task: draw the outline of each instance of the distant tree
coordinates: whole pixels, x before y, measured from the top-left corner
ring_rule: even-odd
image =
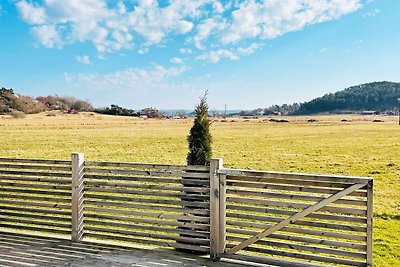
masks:
[[[93,110],[97,113],[105,114],[109,115],[124,116],[135,116],[134,110],[126,108],[124,108],[114,104],[113,104],[109,106],[111,107],[102,108]]]
[[[212,152],[211,144],[212,142],[212,137],[210,131],[210,121],[208,117],[207,91],[201,99],[200,97],[200,102],[195,108],[195,115],[194,123],[187,138],[189,150],[187,157],[187,161],[188,165],[209,165],[211,160]]]
[[[178,110],[175,114],[175,116],[182,118],[186,118],[187,116],[187,114],[185,110]]]
[[[45,105],[49,111],[54,110],[70,111],[74,109],[75,110],[81,112],[87,111],[91,111],[93,110],[93,106],[87,101],[80,100],[75,98],[76,97],[67,96],[61,97],[56,95],[54,96],[42,96],[36,97],[36,100],[41,103]]]
[[[215,118],[215,117],[219,117],[220,116],[219,112],[215,109],[211,109],[210,112],[211,116]]]
[[[149,118],[164,118],[165,116],[165,114],[156,109],[157,108],[146,108],[141,110],[138,114],[140,116],[145,116]]]

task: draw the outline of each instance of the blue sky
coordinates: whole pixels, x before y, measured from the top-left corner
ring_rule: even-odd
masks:
[[[174,0],[166,1],[144,0],[130,1],[104,0],[0,0],[0,86],[12,88],[19,93],[33,96],[53,94],[74,96],[88,100],[97,107],[115,104],[136,109],[153,106],[162,109],[192,109],[205,90],[209,90],[209,106],[214,109],[222,109],[226,103],[229,109],[250,109],[278,104],[308,101],[329,92],[334,92],[356,84],[383,80],[400,81],[400,0],[243,0],[239,1],[197,0]]]

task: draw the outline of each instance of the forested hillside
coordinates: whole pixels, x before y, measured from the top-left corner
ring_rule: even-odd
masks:
[[[353,86],[339,92],[328,94],[305,103],[301,104],[298,110],[292,113],[296,115],[303,115],[321,113],[358,112],[367,110],[372,111],[377,111],[381,112],[398,110],[400,93],[400,83],[388,82],[384,81],[382,82],[376,82]]]

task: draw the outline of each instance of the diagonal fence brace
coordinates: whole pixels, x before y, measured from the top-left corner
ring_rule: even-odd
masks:
[[[247,247],[250,245],[275,232],[298,220],[303,218],[311,213],[316,211],[329,204],[357,190],[361,188],[366,186],[366,184],[355,184],[321,201],[286,219],[273,226],[270,227],[247,240],[226,251],[226,253],[231,255],[242,249]]]

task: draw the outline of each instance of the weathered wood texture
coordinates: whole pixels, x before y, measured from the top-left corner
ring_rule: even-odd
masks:
[[[160,165],[154,164],[93,162],[85,162],[85,232],[84,237],[93,238],[101,240],[117,240],[123,242],[131,242],[140,243],[145,245],[164,246],[209,253],[210,249],[210,167],[204,166]]]
[[[46,267],[64,267],[68,266],[81,267],[126,267],[130,266],[143,267],[158,267],[162,266],[169,267],[234,267],[243,266],[236,263],[230,263],[224,262],[215,263],[204,257],[182,253],[168,249],[147,249],[142,246],[135,246],[132,241],[129,247],[125,245],[120,247],[115,244],[104,244],[89,242],[82,242],[78,243],[60,239],[52,238],[46,238],[34,236],[9,234],[0,233],[0,266],[5,267],[23,267],[27,266]]]
[[[82,241],[83,237],[84,219],[84,179],[85,165],[84,155],[81,153],[73,153],[71,161],[72,161],[72,188],[71,186],[72,194],[71,224],[72,226],[71,237],[72,241],[77,242]]]
[[[281,266],[309,266],[313,264],[319,266],[341,265],[352,266],[371,266],[372,256],[372,178],[283,173],[279,172],[268,172],[244,170],[223,169],[219,171],[220,176],[226,176],[227,191],[226,200],[226,223],[227,243],[224,257],[240,259],[261,263],[274,264]]]
[[[219,183],[219,176],[217,170],[223,167],[223,159],[212,159],[210,163],[210,214],[213,214],[210,217],[210,258],[215,261],[220,258],[219,254],[225,252],[219,248],[220,244],[220,230],[219,228],[221,223],[220,218],[220,207],[221,197]]]
[[[30,232],[40,235],[57,235],[66,238],[71,236],[74,241],[89,240],[100,242],[116,241],[124,245],[135,244],[162,247],[169,247],[205,253],[210,252],[211,258],[217,260],[221,257],[285,266],[372,266],[373,183],[371,178],[286,173],[245,170],[223,169],[222,159],[212,159],[210,167],[155,164],[97,162],[85,162],[82,154],[74,153],[71,161],[0,158],[0,231],[12,233]]]
[[[33,232],[44,235],[56,235],[66,237],[70,236],[71,230],[71,161],[32,159],[16,159],[0,158],[0,231],[5,231],[13,233],[28,232]]]

